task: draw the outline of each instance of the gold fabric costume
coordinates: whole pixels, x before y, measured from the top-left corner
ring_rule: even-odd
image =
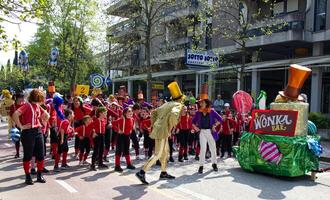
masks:
[[[179,120],[180,113],[183,106],[181,103],[174,101],[168,102],[158,108],[153,112],[151,116],[152,127],[152,131],[150,134],[150,138],[155,139],[155,152],[153,156],[147,161],[143,167],[143,170],[146,171],[150,169],[159,159],[161,163],[161,171],[164,172],[166,171],[167,161],[169,153],[169,149],[168,138],[171,134],[172,128],[178,124]]]

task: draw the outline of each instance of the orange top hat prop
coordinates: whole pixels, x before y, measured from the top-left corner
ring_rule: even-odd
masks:
[[[304,97],[300,96],[300,91],[304,83],[308,77],[311,73],[312,70],[306,67],[301,66],[296,64],[292,64],[289,69],[290,75],[289,73],[289,78],[287,86],[284,91],[280,91],[279,94],[282,96],[292,100],[297,100],[302,101]]]
[[[55,93],[55,86],[53,81],[51,81],[50,83],[49,81],[48,88],[48,92],[51,93]]]
[[[138,100],[143,100],[144,99],[144,95],[143,95],[142,91],[139,91],[137,96]]]
[[[200,100],[205,100],[209,98],[208,95],[208,85],[209,84],[205,83],[203,85],[202,83],[200,98]]]
[[[172,100],[178,100],[182,98],[183,97],[184,97],[178,84],[176,81],[173,82],[168,85],[169,92],[170,90]]]

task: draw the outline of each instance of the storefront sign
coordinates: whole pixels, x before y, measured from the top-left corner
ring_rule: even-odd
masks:
[[[273,135],[290,136],[294,136],[295,134],[296,125],[298,113],[297,111],[285,110],[254,110],[252,113],[252,120],[250,126],[250,132],[258,134],[268,134]]]
[[[77,85],[75,94],[80,95],[84,95],[88,96],[89,95],[89,91],[90,87],[89,85]]]
[[[217,55],[212,51],[196,51],[188,49],[186,50],[185,61],[186,65],[207,66],[205,67],[217,67],[218,65],[219,59]]]
[[[164,82],[157,82],[153,81],[152,84],[152,89],[157,90],[164,90]]]

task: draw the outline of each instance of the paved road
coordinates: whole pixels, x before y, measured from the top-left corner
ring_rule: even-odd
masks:
[[[96,172],[89,171],[87,167],[79,167],[77,161],[70,157],[69,164],[73,167],[69,170],[55,174],[52,172],[45,176],[47,183],[45,184],[36,183],[32,186],[25,186],[21,159],[13,159],[14,147],[11,143],[7,141],[6,129],[0,126],[0,200],[41,199],[53,200],[66,199],[74,200],[77,199],[114,199],[118,200],[127,199],[201,199],[205,200],[212,199],[289,199],[329,199],[330,189],[330,173],[319,174],[318,178],[315,182],[311,181],[309,176],[294,178],[280,178],[264,175],[249,173],[242,170],[234,159],[230,158],[219,160],[220,171],[216,173],[212,171],[210,164],[205,165],[205,172],[202,176],[196,173],[198,165],[193,159],[182,164],[176,162],[168,167],[168,172],[177,176],[177,179],[172,181],[158,181],[159,167],[154,167],[147,175],[147,179],[152,183],[148,186],[142,186],[134,175],[135,171],[131,171],[125,170],[124,173],[120,174],[113,171],[113,160],[109,163],[110,168],[106,170],[100,170]],[[52,169],[53,161],[47,157],[46,164],[48,169]],[[141,166],[144,161],[135,161],[133,155],[133,161],[136,166]],[[322,166],[330,165],[325,163]],[[112,153],[110,158],[114,158]]]

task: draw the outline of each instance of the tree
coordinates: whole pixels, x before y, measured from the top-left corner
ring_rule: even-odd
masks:
[[[6,49],[11,41],[7,34],[4,26],[4,22],[7,23],[20,25],[19,24],[25,21],[31,21],[41,16],[42,12],[42,10],[46,4],[46,0],[22,0],[18,1],[8,0],[0,0],[0,50]]]
[[[234,69],[239,73],[240,89],[244,89],[244,78],[246,73],[245,70],[248,60],[248,56],[251,56],[251,50],[247,47],[247,42],[256,38],[257,36],[255,32],[251,31],[253,29],[257,30],[265,35],[271,35],[275,30],[280,29],[287,25],[286,23],[281,20],[276,18],[273,14],[274,1],[268,0],[261,0],[256,2],[251,0],[221,0],[214,4],[211,13],[218,13],[218,15],[212,14],[212,16],[218,19],[221,23],[217,27],[213,27],[212,32],[212,37],[220,36],[222,39],[232,41],[236,46],[235,52],[240,52],[241,59],[240,63],[240,67]],[[222,59],[223,63],[229,62],[225,59]],[[249,9],[249,12],[246,10]]]

